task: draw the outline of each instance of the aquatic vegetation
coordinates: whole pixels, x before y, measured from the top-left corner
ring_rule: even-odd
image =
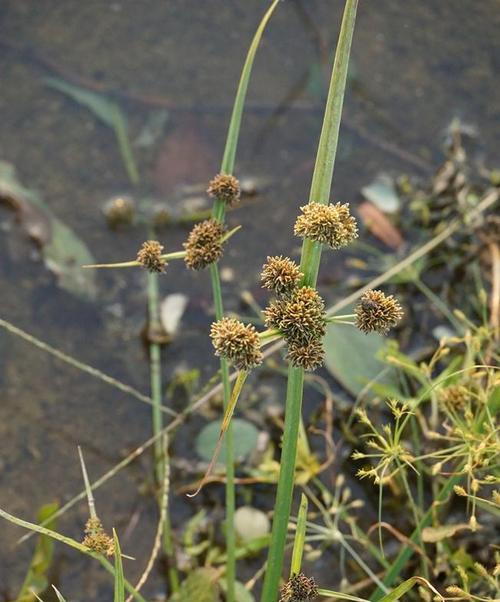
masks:
[[[432,238],[402,259],[377,252],[376,277],[328,308],[328,287],[318,278],[323,250],[359,252],[366,243],[348,202],[329,202],[358,1],[346,0],[308,201],[301,207],[292,231],[303,243],[298,263],[285,254],[268,256],[260,275],[260,286],[271,299],[263,309],[257,294],[245,290],[241,297],[253,313],[244,317],[225,310],[219,261],[238,227],[228,230],[226,211],[239,208],[242,185],[233,174],[246,93],[256,52],[264,30],[279,1],[271,2],[250,45],[236,94],[220,170],[203,188],[213,203],[211,214],[199,216],[177,251],[162,243],[159,222],[152,213],[140,223],[148,228],[147,238],[133,260],[97,265],[82,257],[86,275],[94,268],[141,268],[148,307],[146,334],[151,392],[150,397],[1,320],[0,326],[38,348],[151,406],[151,437],[91,484],[80,452],[85,490],[36,525],[0,510],[0,517],[41,536],[37,547],[44,561],[32,564],[18,601],[34,583],[33,596],[46,596],[53,539],[99,562],[114,579],[114,601],[145,600],[144,588],[161,556],[162,597],[174,602],[197,600],[205,602],[253,602],[259,593],[263,602],[305,602],[323,597],[342,600],[394,602],[404,595],[429,601],[447,599],[498,600],[498,559],[488,538],[499,515],[498,469],[499,437],[498,315],[497,263],[493,265],[490,292],[481,287],[481,274],[476,274],[474,294],[463,310],[453,311],[422,279],[430,254],[447,246],[451,236],[475,238],[496,261],[496,221],[481,215],[498,200],[498,184],[475,194],[464,178],[464,157],[456,135],[445,169],[435,179],[432,197],[451,219],[445,226],[437,219],[430,199],[415,198],[410,210],[432,228]],[[157,525],[148,555],[139,557],[141,576],[131,584],[116,530],[106,530],[95,509],[93,492],[151,447],[154,469],[140,489],[154,496]],[[160,285],[171,282],[172,262],[198,273],[208,268],[215,319],[204,335],[220,362],[218,371],[199,392],[200,369],[184,367],[165,384],[162,369],[163,346],[173,338],[186,336],[180,320],[188,301],[182,293],[170,294],[161,311]],[[400,189],[380,177],[364,194],[373,204],[366,217],[384,215],[385,220],[367,230],[390,248],[402,248],[402,235],[386,213],[397,212]],[[90,512],[79,541],[56,532],[54,521],[86,495]],[[185,480],[174,489],[192,499],[211,485],[210,495],[186,502],[192,515],[179,525],[170,513],[170,471],[178,468]],[[452,329],[432,324],[433,344],[407,343],[419,330],[429,306],[440,311]],[[209,421],[192,441],[178,441],[175,430],[202,406]],[[107,219],[115,226],[133,223],[135,207],[124,200],[108,208]],[[417,317],[405,286],[414,285],[428,301]],[[58,86],[97,113],[114,108]],[[266,386],[265,379],[286,380],[285,410],[274,387]],[[192,447],[203,463],[178,455],[176,446]],[[324,554],[334,570],[316,574],[316,562]],[[338,387],[320,369],[325,362]],[[165,405],[164,388],[177,405]],[[284,350],[280,361],[269,357],[276,350]],[[400,328],[398,341],[385,336]],[[224,487],[224,503],[217,497],[221,482]],[[338,582],[338,591],[328,588],[327,580]],[[245,570],[237,571],[237,563],[246,560]],[[232,418],[240,408],[247,418]],[[231,278],[238,280],[238,271],[231,268]],[[249,568],[259,567],[249,579]],[[383,212],[388,197],[390,210]]]

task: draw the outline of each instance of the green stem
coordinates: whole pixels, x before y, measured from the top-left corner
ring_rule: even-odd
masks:
[[[277,595],[282,570],[287,529],[292,501],[297,450],[297,442],[301,417],[304,377],[304,370],[290,365],[288,369],[288,379],[283,446],[281,455],[280,472],[275,504],[271,542],[268,554],[268,566],[264,581],[261,602],[275,602]],[[355,22],[358,0],[346,0],[345,8],[336,52],[324,118],[313,175],[309,200],[314,202],[327,203],[329,199],[338,139],[338,135],[346,83],[350,51]],[[316,242],[305,239],[303,243],[300,268],[304,275],[303,284],[315,288],[321,255],[322,245]]]
[[[293,492],[298,435],[300,426],[304,376],[304,370],[290,365],[288,373],[287,398],[280,471],[273,516],[273,523],[271,541],[268,556],[268,564],[263,587],[262,602],[275,602],[282,570],[284,552]]]
[[[234,462],[234,441],[232,423],[229,422],[225,436],[226,448],[226,487],[225,491],[226,511],[226,523],[225,528],[227,561],[226,565],[227,601],[231,602],[235,600],[236,560],[236,538],[234,525],[235,505]],[[223,318],[224,314],[220,276],[217,264],[210,264],[210,272],[216,319],[219,320]],[[223,397],[224,409],[226,410],[229,404],[231,396],[231,389],[228,362],[222,357],[220,361],[221,377],[223,388]]]
[[[156,482],[160,487],[165,474],[165,463],[169,461],[166,456],[168,449],[168,441],[158,435],[163,429],[162,394],[161,363],[161,348],[159,344],[152,342],[149,345],[150,377],[151,397],[153,401],[152,410],[152,426],[153,434],[156,438],[154,442],[154,462]],[[179,579],[175,564],[175,558],[173,540],[169,515],[167,511],[163,531],[163,548],[167,559],[169,584],[173,593],[179,589]],[[159,309],[158,273],[147,273],[149,327],[156,331],[160,326]]]
[[[445,303],[419,278],[417,277],[412,281],[415,285],[427,298],[449,321],[454,328],[459,334],[463,334],[464,331],[462,326],[458,320],[454,316]]]
[[[221,173],[232,174],[234,167],[241,123],[246,95],[256,53],[264,30],[279,0],[274,0],[264,15],[251,42],[241,74],[232,110],[221,167]],[[226,443],[226,549],[227,553],[226,574],[227,589],[226,594],[226,602],[234,602],[235,598],[236,563],[236,540],[234,524],[235,504],[234,463],[234,443],[232,427],[230,422],[225,435]],[[217,264],[212,264],[210,268],[211,280],[216,319],[221,320],[224,315],[220,277]],[[222,357],[220,363],[224,406],[225,410],[230,403],[231,393],[228,362]],[[225,216],[225,204],[221,199],[216,199],[213,206],[212,213],[213,218],[223,224]]]

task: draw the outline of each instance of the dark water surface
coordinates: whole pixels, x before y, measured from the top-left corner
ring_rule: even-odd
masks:
[[[16,166],[21,183],[39,192],[57,217],[74,230],[99,260],[131,259],[148,232],[141,224],[117,233],[108,230],[102,212],[103,203],[112,195],[126,193],[138,198],[179,203],[181,184],[203,184],[217,168],[222,152],[229,112],[244,56],[257,23],[268,3],[263,0],[122,0],[114,2],[64,0],[4,0],[0,5],[0,159]],[[359,190],[380,171],[424,175],[440,161],[443,133],[454,116],[476,127],[486,164],[493,163],[499,142],[500,3],[496,0],[361,0],[334,187],[334,197],[359,202]],[[262,192],[229,216],[230,225],[243,224],[222,264],[234,271],[234,279],[224,284],[228,309],[240,309],[238,291],[245,286],[264,302],[256,280],[266,254],[291,253],[299,248],[291,234],[297,208],[306,198],[321,119],[324,62],[337,35],[342,2],[330,0],[283,1],[268,28],[255,65],[237,160],[237,176],[255,179]],[[97,477],[150,435],[150,408],[48,355],[2,330],[0,334],[0,507],[32,521],[39,506],[52,500],[66,501],[82,488],[76,446],[83,447],[91,476]],[[67,353],[147,393],[149,388],[147,358],[139,334],[144,323],[146,302],[144,274],[137,270],[98,273],[96,298],[90,303],[59,288],[9,210],[0,204],[0,316]],[[163,361],[166,380],[180,367],[199,368],[208,377],[216,365],[210,357],[207,330],[212,316],[208,275],[188,273],[178,261],[161,280],[161,295],[183,291],[190,300],[183,322],[183,333],[166,350]],[[142,177],[139,186],[131,186],[112,132],[83,107],[43,83],[49,75],[107,91],[128,117],[131,141],[135,141],[153,113],[167,109],[165,128],[151,145],[132,147]],[[133,514],[139,521],[122,546],[140,560],[147,558],[155,527],[155,503],[140,491],[151,466],[147,455],[97,492],[97,506],[106,523],[125,531]],[[106,600],[110,594],[98,566],[59,546],[53,579],[69,600]],[[32,553],[32,544],[14,547],[21,530],[1,522],[0,553],[0,597],[16,594]],[[87,512],[82,502],[59,522],[60,530],[79,539]],[[178,525],[200,505],[174,493],[173,510]],[[179,249],[188,230],[178,226],[165,229],[160,238],[169,249]],[[340,260],[330,257],[321,271],[325,282],[334,282],[340,273]],[[161,589],[161,580],[154,574],[145,593],[151,596]],[[333,284],[321,289],[329,303],[339,297]],[[130,564],[129,575],[133,581],[144,563]]]

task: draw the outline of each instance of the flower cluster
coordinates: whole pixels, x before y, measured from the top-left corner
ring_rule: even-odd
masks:
[[[113,538],[106,534],[99,518],[95,517],[96,518],[89,518],[85,527],[85,536],[82,542],[85,546],[94,552],[108,556],[112,556],[114,553],[114,543]]]
[[[238,180],[234,176],[220,173],[213,178],[209,183],[207,192],[210,197],[223,201],[226,205],[231,206],[238,202],[240,198],[240,185]]]
[[[209,219],[195,225],[191,231],[186,242],[183,245],[186,251],[185,262],[189,269],[200,270],[217,261],[221,258],[223,250],[222,238],[225,232],[224,225],[213,219]]]
[[[308,577],[302,573],[299,573],[288,580],[281,589],[279,602],[307,602],[315,599],[319,594],[318,589],[313,578]]]
[[[366,333],[375,332],[386,334],[392,327],[396,326],[403,316],[403,311],[398,301],[392,295],[386,296],[382,291],[376,290],[370,290],[364,293],[355,309],[356,317],[356,326],[362,331]]]
[[[258,334],[253,325],[246,325],[239,321],[233,318],[224,318],[212,324],[210,334],[216,355],[223,357],[233,362],[236,367],[240,370],[249,370],[262,363],[263,356],[260,347],[260,340]]]
[[[317,291],[313,288],[306,286],[294,289],[289,296],[276,299],[270,303],[264,313],[266,327],[280,330],[288,345],[288,358],[294,366],[313,370],[323,364],[323,351],[321,340],[326,330],[326,314],[323,300]]]
[[[287,257],[278,256],[270,257],[268,255],[266,263],[263,266],[261,276],[262,287],[274,291],[278,297],[290,294],[298,285],[303,276],[299,268],[296,263]]]
[[[167,265],[166,261],[162,257],[163,246],[157,241],[153,240],[145,241],[137,254],[137,261],[150,272],[155,273],[160,273],[164,272]]]
[[[311,202],[301,208],[302,214],[297,218],[294,229],[294,233],[298,236],[322,243],[327,245],[334,249],[338,249],[347,245],[358,236],[358,232],[355,218],[350,215],[349,207],[348,203],[343,204],[339,203],[327,205],[315,202]]]

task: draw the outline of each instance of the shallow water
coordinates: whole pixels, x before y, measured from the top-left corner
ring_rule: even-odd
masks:
[[[40,192],[54,214],[71,227],[101,261],[132,258],[148,231],[141,224],[115,233],[107,228],[101,209],[106,199],[118,193],[177,204],[180,184],[203,184],[219,163],[235,88],[248,44],[267,1],[247,0],[81,2],[3,0],[0,6],[0,159],[15,164],[21,183]],[[500,137],[500,88],[495,77],[500,67],[500,10],[496,0],[424,0],[404,1],[361,2],[334,185],[334,197],[359,202],[359,189],[381,171],[425,176],[440,160],[443,135],[453,116],[476,127],[485,164],[492,164]],[[257,59],[241,134],[236,175],[255,178],[263,191],[229,216],[230,224],[243,224],[224,258],[223,267],[232,268],[236,277],[224,285],[228,309],[240,309],[238,290],[248,287],[260,302],[265,299],[256,282],[265,255],[298,250],[291,233],[296,209],[306,198],[321,119],[324,61],[337,34],[341,1],[283,1],[270,24]],[[0,508],[30,520],[44,502],[67,500],[82,487],[75,445],[83,447],[91,476],[97,477],[150,435],[150,408],[48,355],[2,330],[0,336]],[[145,392],[149,391],[147,357],[139,335],[145,316],[144,274],[136,270],[99,273],[97,298],[89,303],[60,289],[8,209],[0,204],[0,257],[1,317],[67,353]],[[86,109],[44,84],[46,75],[70,79],[107,91],[126,112],[133,142],[154,111],[166,109],[169,115],[159,139],[149,146],[133,146],[141,177],[139,186],[131,186],[112,133]],[[213,369],[206,332],[212,316],[208,275],[187,273],[180,262],[172,265],[161,282],[162,294],[184,291],[191,299],[183,321],[183,333],[164,352],[165,380],[180,366],[197,367],[208,377]],[[134,514],[139,523],[122,546],[140,559],[147,555],[155,526],[155,504],[139,490],[150,469],[149,456],[140,460],[97,492],[97,506],[106,523],[124,531]],[[58,547],[53,579],[69,599],[105,600],[109,590],[98,566]],[[13,547],[21,531],[3,522],[0,543],[0,596],[15,596],[31,555],[31,545]],[[330,256],[322,269],[323,294],[330,302],[339,297],[334,284],[342,276],[341,261]],[[83,502],[59,521],[60,530],[78,538],[87,513]],[[169,249],[179,249],[187,230],[177,226],[162,231],[162,240]],[[179,523],[199,505],[175,494],[172,506]],[[151,596],[162,587],[157,573],[145,593]],[[130,565],[130,578],[134,580],[141,567]],[[186,427],[188,433],[201,424],[197,420]]]

